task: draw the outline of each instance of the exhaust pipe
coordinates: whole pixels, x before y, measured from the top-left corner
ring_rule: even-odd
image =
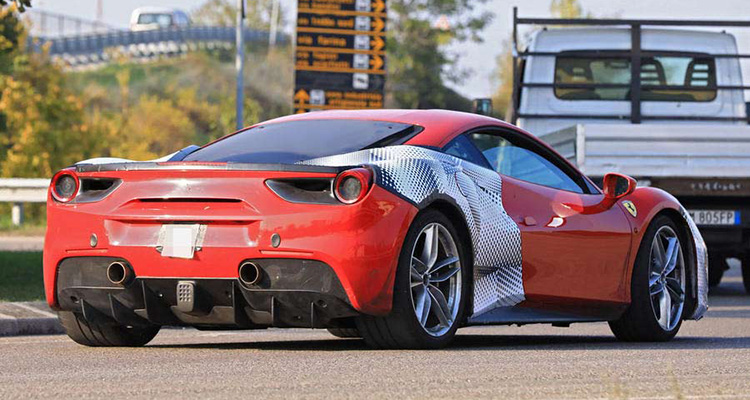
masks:
[[[130,267],[125,262],[115,261],[110,264],[107,268],[106,275],[107,273],[107,278],[112,284],[120,286],[124,286],[128,284],[132,279],[134,275]]]
[[[242,284],[246,286],[250,286],[255,285],[261,281],[263,273],[261,269],[258,265],[250,261],[246,261],[241,263],[238,270],[239,274],[239,278]]]

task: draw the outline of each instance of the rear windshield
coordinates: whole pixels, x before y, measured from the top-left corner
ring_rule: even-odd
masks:
[[[648,101],[701,102],[714,100],[716,96],[716,89],[711,87],[716,85],[715,59],[705,56],[694,57],[672,56],[663,56],[642,58],[640,75],[641,81],[641,100]],[[562,55],[557,57],[555,71],[555,84],[631,84],[631,66],[630,59],[623,57],[583,57]],[[565,100],[630,100],[630,89],[626,87],[577,87],[573,88],[555,87],[555,94],[557,98]],[[675,86],[674,89],[664,86]]]
[[[293,164],[297,162],[316,158],[351,152],[368,148],[402,144],[419,132],[420,128],[413,125],[379,121],[353,120],[313,120],[272,123],[251,128],[230,136],[208,145],[188,155],[183,161]]]

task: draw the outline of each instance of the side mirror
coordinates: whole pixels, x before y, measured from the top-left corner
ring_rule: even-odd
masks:
[[[609,173],[604,176],[603,183],[603,191],[606,198],[616,200],[628,195],[634,191],[637,183],[635,179],[625,175],[617,173]]]

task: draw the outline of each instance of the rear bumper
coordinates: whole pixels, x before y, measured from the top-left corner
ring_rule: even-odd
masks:
[[[193,280],[199,288],[204,281],[237,281],[239,264],[246,260],[305,260],[323,263],[331,269],[344,292],[346,303],[357,312],[373,315],[386,315],[391,309],[395,271],[404,237],[417,211],[416,207],[378,186],[374,186],[363,200],[353,205],[325,205],[289,203],[279,198],[262,184],[270,173],[233,172],[228,176],[218,176],[212,171],[175,171],[155,182],[152,174],[142,171],[118,173],[123,184],[108,197],[99,202],[82,204],[62,204],[50,199],[47,207],[48,223],[44,252],[44,278],[47,301],[53,309],[75,307],[63,302],[58,270],[66,260],[89,257],[103,257],[127,260],[139,282],[160,282],[164,280]],[[192,259],[163,257],[157,248],[159,229],[163,224],[185,223],[205,225],[205,238]],[[274,235],[280,236],[280,243],[271,243]],[[156,202],[138,200],[144,198],[161,200]],[[214,199],[238,199],[230,201],[211,201]],[[95,234],[97,240],[93,247],[91,239]],[[97,308],[106,308],[106,303],[100,303]],[[305,290],[291,287],[284,290]]]
[[[89,321],[110,322],[133,326],[153,324],[178,326],[185,325],[208,328],[231,328],[248,329],[270,327],[310,327],[315,328],[336,327],[338,319],[357,315],[334,271],[327,265],[319,261],[292,259],[270,259],[254,260],[263,273],[258,284],[245,286],[238,279],[226,278],[201,279],[178,278],[149,278],[135,277],[123,285],[112,284],[106,277],[107,266],[114,261],[128,263],[126,259],[110,257],[74,257],[64,260],[59,266],[56,292],[60,309],[80,313]]]

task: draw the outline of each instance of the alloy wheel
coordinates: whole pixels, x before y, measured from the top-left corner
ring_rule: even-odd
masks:
[[[657,320],[662,329],[669,331],[673,330],[681,320],[685,298],[685,264],[680,242],[678,236],[670,226],[662,226],[657,232],[653,240],[650,254],[649,287],[652,309]]]
[[[461,262],[455,241],[446,227],[439,223],[431,223],[424,227],[418,236],[412,251],[410,277],[411,296],[413,308],[418,321],[422,327],[428,334],[438,337],[443,335],[451,329],[454,324],[459,311],[462,289]]]

